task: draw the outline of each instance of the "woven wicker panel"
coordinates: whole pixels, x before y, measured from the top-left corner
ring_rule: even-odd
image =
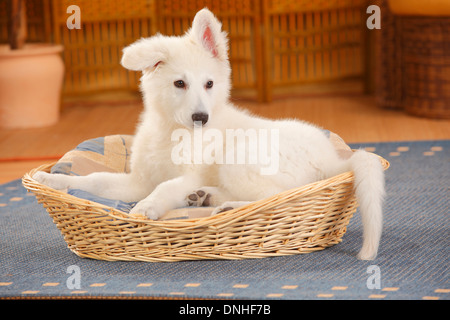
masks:
[[[403,69],[404,78],[403,83],[404,106],[406,111],[416,115],[437,118],[450,118],[450,17],[402,17],[402,47]]]
[[[268,60],[266,64],[269,68],[267,77],[269,80],[267,92],[271,92],[271,86],[276,87],[301,83],[305,83],[362,76],[363,70],[363,42],[362,35],[364,28],[363,10],[364,1],[358,0],[313,1],[305,0],[297,1],[281,0],[264,0],[263,12],[264,16],[266,49]]]
[[[86,0],[58,0],[53,2],[53,9],[55,41],[64,45],[65,50],[63,56],[66,68],[64,90],[65,94],[71,94],[114,89],[137,89],[139,73],[126,71],[119,63],[123,48],[141,37],[148,37],[155,33],[154,6],[154,0],[121,1],[117,0],[94,1]],[[69,5],[79,5],[81,13],[81,29],[68,29],[65,22],[69,16],[66,11]]]
[[[356,6],[361,8],[361,5],[365,3],[365,1],[345,0],[312,0],[314,1],[302,0],[293,1],[291,0],[268,0],[267,3],[267,8],[273,13],[281,14],[285,14],[291,12],[303,12],[308,13],[312,11],[327,11],[332,10],[345,9]]]
[[[403,109],[403,90],[402,88],[403,70],[401,24],[401,17],[393,15],[388,5],[387,0],[380,0],[380,8],[382,13],[381,18],[381,30],[377,34],[377,70],[376,75],[377,79],[376,90],[376,94],[377,104],[381,107],[395,109]]]
[[[82,14],[82,18],[83,22],[92,22],[110,20],[124,20],[132,18],[148,18],[149,16],[154,14],[154,0],[135,0],[131,1],[115,0],[58,0],[54,2],[56,17],[57,21],[65,23],[67,16],[66,9],[71,5],[76,5],[80,7]]]
[[[126,71],[119,64],[122,48],[141,37],[147,37],[159,32],[169,35],[180,35],[189,28],[196,12],[206,6],[213,11],[221,21],[230,38],[230,54],[233,88],[253,91],[260,100],[271,100],[272,88],[297,84],[344,79],[351,77],[361,77],[363,72],[363,43],[362,36],[365,26],[364,0],[345,0],[323,1],[254,0],[244,1],[199,0],[193,1],[171,0],[108,1],[100,0],[52,0],[54,41],[65,46],[64,56],[66,72],[64,91],[67,95],[95,91],[117,89],[137,89],[139,73]],[[82,30],[66,28],[67,7],[74,4],[81,8]]]

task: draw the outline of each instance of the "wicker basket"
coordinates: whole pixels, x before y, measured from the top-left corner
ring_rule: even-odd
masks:
[[[34,173],[41,170],[49,172],[53,164],[35,168],[23,177],[23,185],[35,194],[39,202],[44,206],[63,235],[69,249],[81,257],[105,260],[146,261],[151,262],[167,262],[187,260],[258,258],[306,253],[324,249],[340,242],[351,217],[356,210],[357,204],[353,190],[353,174],[349,172],[304,186],[287,191],[243,207],[205,218],[162,221],[135,218],[125,213],[103,205],[74,197],[63,192],[52,189],[32,179]],[[380,158],[385,170],[390,166],[385,159]]]
[[[402,12],[391,12],[386,0],[382,0],[382,26],[381,33],[378,39],[378,46],[380,61],[378,72],[377,103],[382,107],[402,109],[413,115],[435,118],[450,118],[450,36],[448,30],[450,30],[450,16],[418,16],[398,15]],[[409,2],[405,10],[411,10]],[[396,2],[391,1],[390,4],[401,5]],[[442,8],[442,14],[446,14],[446,9]]]
[[[404,106],[406,111],[415,115],[433,118],[450,118],[450,17],[403,17],[402,22],[404,83]]]

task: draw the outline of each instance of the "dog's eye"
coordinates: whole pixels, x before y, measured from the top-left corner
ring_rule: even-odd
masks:
[[[186,86],[184,81],[182,80],[178,80],[174,82],[175,87],[180,88],[185,88]]]
[[[213,81],[211,80],[207,82],[205,86],[206,89],[209,89],[213,87]]]

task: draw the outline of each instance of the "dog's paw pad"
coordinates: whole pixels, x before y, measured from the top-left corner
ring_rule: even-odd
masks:
[[[188,205],[191,206],[195,206],[199,207],[204,206],[210,206],[211,202],[210,203],[211,194],[206,192],[202,190],[197,190],[187,196],[186,199]]]

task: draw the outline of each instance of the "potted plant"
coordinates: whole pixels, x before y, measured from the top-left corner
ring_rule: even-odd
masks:
[[[41,127],[54,124],[59,120],[60,106],[60,100],[64,71],[64,65],[60,54],[64,48],[60,45],[38,43],[26,44],[26,15],[25,0],[8,0],[9,34],[9,44],[0,45],[0,128],[22,128]]]

